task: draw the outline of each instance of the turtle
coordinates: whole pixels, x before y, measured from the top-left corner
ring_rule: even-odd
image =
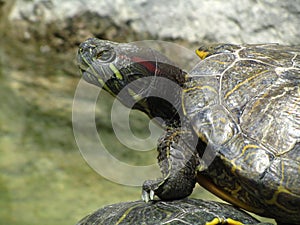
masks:
[[[157,201],[157,200],[145,203],[144,201],[138,200],[140,201],[123,202],[105,206],[86,216],[79,221],[76,225],[87,225],[91,224],[96,225],[128,224],[132,225],[147,224],[187,224],[200,225],[223,224],[229,224],[238,220],[242,222],[238,223],[234,225],[248,224],[255,225],[272,225],[268,223],[259,222],[259,221],[243,211],[231,205],[214,201],[206,201],[199,199],[184,198],[184,199],[169,201]]]
[[[244,209],[262,216],[274,218],[278,224],[300,224],[300,46],[289,46],[277,44],[230,44],[218,43],[203,45],[196,49],[197,62],[189,72],[182,69],[168,57],[159,51],[147,46],[141,46],[134,43],[119,43],[90,37],[79,45],[77,57],[78,66],[83,78],[89,83],[100,87],[122,102],[125,106],[144,112],[166,130],[157,144],[158,160],[162,176],[155,180],[146,180],[142,186],[142,196],[145,201],[153,200],[155,195],[162,200],[172,200],[185,198],[191,194],[196,182],[224,200]]]

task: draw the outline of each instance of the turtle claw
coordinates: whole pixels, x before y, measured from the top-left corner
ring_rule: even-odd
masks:
[[[149,200],[149,196],[147,191],[143,190],[142,192],[142,196],[141,197],[144,202],[148,202]]]
[[[153,190],[150,190],[149,194],[147,191],[143,190],[142,192],[142,196],[141,196],[143,201],[148,202],[149,200],[153,200],[154,198],[155,193],[154,192]]]
[[[150,195],[150,200],[153,200],[154,198],[155,193],[154,192],[153,190],[150,190],[150,194],[149,197]]]
[[[143,185],[142,190],[142,200],[144,200],[146,202],[154,200],[154,196],[157,195],[157,191],[160,185],[161,185],[161,181],[160,179],[158,180],[146,180]]]

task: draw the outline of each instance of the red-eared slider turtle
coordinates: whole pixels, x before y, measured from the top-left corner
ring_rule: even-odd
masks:
[[[142,201],[124,202],[106,206],[85,217],[76,224],[79,225],[123,225],[134,225],[147,224],[151,225],[166,224],[178,224],[205,225],[220,224],[231,224],[240,225],[244,224],[259,225],[272,225],[269,223],[261,223],[246,213],[230,205],[212,201],[205,201],[198,199],[181,199],[183,200],[165,201],[152,201],[146,203]],[[238,220],[241,222],[236,222]]]
[[[300,224],[300,47],[291,47],[273,44],[247,45],[217,44],[199,48],[196,52],[201,59],[189,73],[185,72],[160,53],[152,49],[138,46],[134,44],[118,43],[91,38],[81,44],[78,53],[78,63],[84,79],[89,82],[99,86],[118,98],[124,105],[143,111],[151,118],[156,118],[166,130],[158,145],[158,159],[163,178],[147,181],[143,185],[143,197],[146,201],[156,195],[163,200],[181,199],[191,194],[196,180],[208,190],[229,202],[260,215],[276,219],[278,224]]]

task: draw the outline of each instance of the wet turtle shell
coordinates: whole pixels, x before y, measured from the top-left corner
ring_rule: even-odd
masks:
[[[188,74],[183,93],[183,108],[195,131],[202,141],[206,142],[215,151],[216,157],[207,168],[199,173],[199,181],[205,187],[226,200],[249,210],[265,216],[279,218],[283,221],[289,215],[291,222],[296,224],[300,222],[300,102],[300,48],[276,45],[231,45],[226,44],[199,48],[196,53],[204,59]]]
[[[261,223],[257,220],[248,214],[230,205],[218,202],[210,201],[206,201],[195,199],[181,199],[183,200],[167,201],[153,201],[146,203],[142,201],[124,202],[106,206],[85,217],[76,224],[79,225],[96,225],[129,224],[133,225],[148,224],[189,224],[198,225],[213,224],[218,224],[215,218],[219,218],[219,222],[223,221],[225,225],[225,220],[230,221],[234,220],[242,222],[243,224],[268,225],[272,225],[269,223]]]

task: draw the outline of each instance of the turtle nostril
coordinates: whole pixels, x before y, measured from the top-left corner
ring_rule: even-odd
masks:
[[[91,50],[92,50],[97,46],[93,45],[93,44],[89,38],[88,40],[87,40],[83,42],[79,45],[79,52],[83,53],[87,52],[91,52]]]

